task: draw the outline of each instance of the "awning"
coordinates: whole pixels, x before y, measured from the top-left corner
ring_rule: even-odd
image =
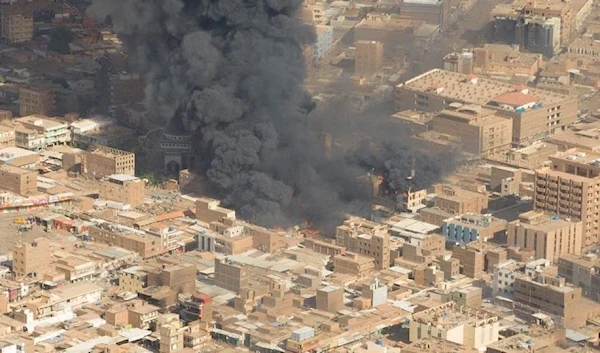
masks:
[[[256,344],[256,346],[265,349],[278,351],[284,353],[286,351],[277,346],[276,345],[267,343],[260,342]]]
[[[216,328],[214,328],[213,327],[212,332],[222,335],[226,336],[239,340],[243,339],[242,338],[240,335],[230,332]]]

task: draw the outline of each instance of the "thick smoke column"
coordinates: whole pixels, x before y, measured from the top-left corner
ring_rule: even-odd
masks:
[[[297,15],[303,0],[94,0],[89,12],[99,19],[109,19],[130,56],[147,75],[146,107],[155,118],[164,119],[164,125],[181,126],[197,136],[202,162],[202,170],[218,195],[237,209],[243,218],[265,225],[285,224],[299,217],[321,223],[339,221],[334,215],[342,211],[358,211],[368,206],[367,199],[356,186],[356,178],[374,163],[385,164],[387,157],[379,155],[370,161],[370,152],[361,151],[356,157],[326,160],[320,143],[307,116],[314,108],[312,98],[304,91],[305,66],[302,48],[315,40],[314,30],[302,22]],[[401,163],[395,159],[389,173],[401,174]],[[379,164],[376,169],[384,171]]]

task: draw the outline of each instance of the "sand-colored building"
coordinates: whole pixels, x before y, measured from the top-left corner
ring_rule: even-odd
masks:
[[[473,104],[484,106],[496,110],[500,115],[513,119],[512,136],[514,144],[525,145],[554,133],[565,130],[567,126],[575,122],[577,118],[578,101],[577,97],[560,94],[554,92],[514,85],[509,83],[460,73],[434,69],[396,86],[396,107],[401,110],[412,109],[429,112],[439,112],[450,108],[452,103]]]
[[[85,153],[83,160],[83,171],[86,175],[97,178],[102,178],[116,174],[135,176],[135,154],[130,152],[120,150],[105,146],[97,146],[93,149]]]
[[[529,250],[534,250],[536,258],[543,258],[554,262],[561,256],[569,254],[581,255],[583,232],[582,221],[568,221],[539,212],[535,211],[530,211],[520,215],[518,220],[509,223],[507,230],[507,242],[508,246],[520,247]]]
[[[460,138],[463,151],[479,157],[485,157],[504,154],[509,150],[512,142],[512,123],[511,119],[497,115],[495,110],[482,107],[478,105],[470,105],[458,103],[453,103],[449,108],[442,111],[433,118],[433,131],[446,133]]]
[[[584,248],[595,244],[600,238],[600,215],[596,208],[600,206],[600,195],[590,191],[600,187],[600,154],[593,152],[585,152],[575,149],[571,149],[564,152],[560,152],[550,157],[551,166],[538,169],[535,176],[535,190],[534,209],[554,214],[562,218],[567,218],[573,221],[583,221],[583,244]]]
[[[145,187],[144,181],[134,176],[121,174],[117,174],[109,176],[100,182],[99,195],[103,199],[120,202],[134,206],[138,206],[144,204],[145,191],[144,187]]]

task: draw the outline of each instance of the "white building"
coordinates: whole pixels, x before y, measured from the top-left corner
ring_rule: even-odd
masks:
[[[511,296],[514,292],[514,287],[516,272],[519,271],[522,266],[515,260],[507,260],[502,262],[495,266],[493,274],[493,294],[503,296]]]
[[[313,61],[313,65],[318,65],[323,57],[330,51],[333,45],[333,27],[324,25],[317,25],[316,28],[317,35],[317,39],[313,46],[312,55]]]
[[[414,314],[410,323],[409,334],[409,341],[414,342],[424,338],[434,337],[466,346],[477,350],[484,351],[487,345],[499,341],[499,322],[497,316],[489,316],[474,309],[459,307],[453,302],[448,302],[436,307],[431,308]]]
[[[25,344],[23,341],[15,340],[4,340],[0,341],[0,353],[20,353],[25,352]]]
[[[31,115],[15,119],[16,122],[29,129],[36,130],[38,133],[43,134],[44,140],[44,146],[51,146],[59,144],[64,144],[70,141],[71,135],[67,124],[52,118],[39,115]]]

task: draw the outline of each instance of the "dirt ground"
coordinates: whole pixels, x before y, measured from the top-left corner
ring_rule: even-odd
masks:
[[[53,230],[49,232],[45,232],[43,227],[38,225],[33,225],[31,230],[22,232],[18,230],[19,225],[14,223],[15,218],[26,218],[42,211],[37,212],[27,213],[13,212],[15,213],[6,213],[0,214],[0,255],[9,255],[14,245],[18,243],[23,243],[30,242],[39,237],[44,237],[51,240],[59,237],[64,238],[71,236],[67,233]]]

